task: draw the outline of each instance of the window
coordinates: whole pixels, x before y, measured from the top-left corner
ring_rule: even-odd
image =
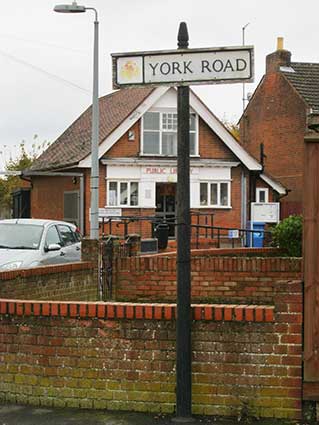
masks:
[[[210,207],[230,207],[230,182],[200,182],[200,205]]]
[[[109,181],[108,186],[108,206],[137,206],[139,202],[138,203],[139,191],[139,182],[119,181]]]
[[[78,225],[79,223],[80,200],[80,196],[78,191],[74,191],[70,192],[64,192],[64,221],[70,222],[75,224]]]
[[[269,189],[267,188],[257,188],[256,191],[256,202],[263,203],[265,203],[269,202]]]
[[[47,247],[52,244],[56,244],[61,245],[61,242],[59,234],[57,230],[56,226],[52,226],[48,229],[45,242],[45,246]]]
[[[148,155],[177,156],[177,113],[165,112],[146,112],[143,117],[143,142],[142,153]],[[190,155],[196,155],[196,114],[190,114]]]
[[[62,241],[64,246],[68,246],[74,244],[76,241],[73,234],[72,230],[68,226],[64,225],[58,225],[58,229],[61,236]]]

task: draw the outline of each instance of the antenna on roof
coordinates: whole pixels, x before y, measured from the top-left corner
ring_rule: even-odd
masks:
[[[245,88],[245,83],[243,83],[242,88],[243,89],[242,92],[243,111],[244,112],[246,104],[246,100],[250,100],[247,98],[246,99]],[[247,24],[242,27],[242,44],[244,47],[245,43],[245,31],[247,27],[250,23],[248,22]]]

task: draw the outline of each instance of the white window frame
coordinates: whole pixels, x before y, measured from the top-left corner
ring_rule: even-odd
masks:
[[[107,181],[107,207],[111,207],[130,208],[139,208],[140,204],[140,182],[137,180],[126,180],[120,179],[122,180],[114,179],[110,179],[108,180]],[[131,205],[131,183],[137,183],[138,187],[138,200],[137,205]],[[128,192],[127,195],[128,202],[129,203],[125,204],[120,203],[120,187],[121,183],[126,183]],[[112,183],[116,183],[117,185],[117,201],[116,205],[110,204],[110,184]]]
[[[159,130],[144,130],[144,116],[142,117],[141,122],[141,151],[140,156],[148,156],[175,157],[178,155],[169,155],[163,154],[163,145],[162,134],[166,132],[175,132],[172,130],[163,129],[163,114],[177,114],[177,110],[166,110],[160,111],[154,110],[150,110],[145,113],[156,113],[160,114],[160,126]],[[159,132],[159,153],[155,154],[156,153],[144,153],[144,131]],[[198,114],[191,112],[190,114],[195,115],[195,130],[190,130],[190,133],[195,133],[195,153],[189,155],[192,157],[199,157],[199,121]],[[176,132],[177,135],[177,129]]]
[[[231,181],[226,181],[206,180],[204,181],[200,181],[200,185],[205,184],[207,185],[207,205],[202,205],[200,202],[200,186],[199,187],[199,207],[202,208],[212,208],[227,209],[231,208]],[[227,184],[227,191],[228,197],[227,201],[228,201],[227,205],[222,205],[221,202],[221,184]],[[217,184],[217,197],[218,203],[216,204],[212,204],[210,203],[211,197],[211,185],[213,184]]]
[[[259,187],[260,188],[256,188],[256,202],[259,203],[263,202],[264,203],[268,203],[269,201],[269,188]],[[265,192],[265,200],[263,201],[260,200],[260,194],[261,192]]]

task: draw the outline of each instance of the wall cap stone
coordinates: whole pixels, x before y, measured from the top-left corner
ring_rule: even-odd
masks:
[[[142,303],[104,302],[76,302],[24,300],[0,299],[0,315],[21,316],[62,317],[74,318],[111,319],[121,319],[130,320],[134,319],[151,320],[176,320],[177,312],[176,304]],[[192,312],[192,319],[196,321],[214,321],[237,322],[274,322],[274,306],[269,305],[213,304],[192,304],[191,308]]]

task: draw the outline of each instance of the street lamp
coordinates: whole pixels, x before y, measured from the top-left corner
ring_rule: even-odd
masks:
[[[93,10],[95,14],[94,29],[94,47],[93,70],[93,91],[92,114],[92,128],[91,151],[91,201],[90,224],[90,239],[99,239],[99,219],[98,215],[99,201],[99,159],[98,155],[99,139],[99,109],[98,86],[99,73],[98,72],[98,24],[99,26],[97,10],[95,8],[82,6],[73,1],[74,2],[70,5],[61,4],[54,7],[54,11],[60,13],[82,13],[88,10]]]

